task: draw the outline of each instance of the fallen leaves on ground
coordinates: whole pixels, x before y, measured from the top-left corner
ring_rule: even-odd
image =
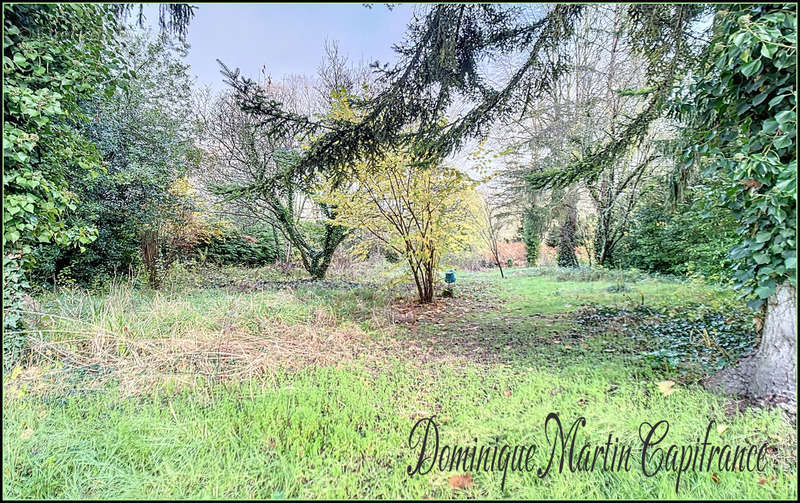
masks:
[[[656,383],[659,392],[666,396],[670,395],[678,389],[674,388],[675,382],[670,380],[666,380],[668,381],[663,381]]]
[[[463,475],[454,475],[449,478],[449,485],[456,489],[464,489],[473,487],[473,480],[471,474],[465,474]]]

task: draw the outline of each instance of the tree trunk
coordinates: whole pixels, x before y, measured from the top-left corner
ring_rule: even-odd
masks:
[[[797,363],[796,330],[797,317],[796,288],[788,283],[778,286],[776,293],[768,299],[766,317],[760,343],[756,351],[742,360],[736,365],[708,378],[705,383],[708,389],[760,399],[765,399],[769,402],[779,404],[782,408],[794,410],[796,402],[796,367]]]
[[[407,259],[412,272],[416,287],[418,292],[418,296],[421,302],[424,297],[423,287],[418,268],[415,264],[412,259]]]
[[[424,279],[424,298],[420,299],[422,303],[429,303],[433,301],[434,293],[434,288],[433,286],[434,280],[431,274],[426,273]]]
[[[569,204],[567,208],[567,215],[563,225],[561,226],[559,242],[557,252],[557,262],[560,267],[576,267],[579,265],[575,253],[575,241],[574,237],[576,229],[577,219],[577,207],[573,204]]]
[[[320,264],[311,267],[308,271],[312,279],[322,281],[320,280],[324,280],[327,269],[327,264]]]
[[[277,231],[274,225],[271,226],[272,230],[275,249],[273,264],[279,261],[280,259],[280,245]]]
[[[420,297],[420,303],[424,304],[429,303],[433,301],[434,293],[434,279],[431,271],[423,268],[421,281],[422,287],[422,291]]]
[[[504,279],[504,274],[503,270],[499,256],[499,252],[497,249],[497,245],[495,244],[494,246],[493,253],[496,265],[498,266],[501,276],[502,279]]]

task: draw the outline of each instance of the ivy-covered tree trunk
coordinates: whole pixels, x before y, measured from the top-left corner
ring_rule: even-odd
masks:
[[[574,204],[570,204],[567,209],[567,215],[563,225],[561,226],[559,239],[557,261],[559,266],[564,267],[578,267],[578,262],[575,253],[575,236],[577,225],[577,209]]]
[[[312,278],[316,280],[324,280],[330,261],[329,260],[318,263],[315,263],[308,271]]]
[[[324,244],[322,250],[315,250],[304,242],[300,243],[295,243],[300,253],[303,266],[313,279],[318,280],[324,279],[333,257],[335,251],[339,244],[343,241],[347,234],[345,229],[341,227],[328,225],[326,223],[325,228]]]
[[[689,95],[676,103],[680,118],[691,120],[692,139],[697,146],[687,157],[696,152],[706,152],[704,176],[718,176],[728,185],[718,199],[730,208],[740,224],[740,240],[728,256],[735,261],[734,276],[735,286],[744,290],[751,308],[759,310],[766,301],[766,316],[760,343],[756,351],[736,366],[708,379],[709,387],[762,400],[767,404],[778,403],[793,411],[796,403],[796,340],[797,174],[796,111],[797,11],[791,4],[743,5],[719,10],[715,19],[715,35],[707,55],[708,65],[697,74]]]
[[[347,232],[343,227],[326,224],[324,241],[322,250],[313,253],[313,255],[307,258],[301,247],[301,256],[307,270],[313,279],[320,280],[324,279],[331,262],[336,249],[346,236]]]
[[[272,231],[274,246],[274,257],[272,262],[275,263],[279,262],[280,258],[280,245],[277,228],[273,224],[271,227]]]
[[[290,200],[286,205],[276,198],[271,198],[269,201],[278,226],[286,239],[287,252],[291,244],[297,248],[304,268],[313,279],[320,280],[324,279],[336,249],[347,236],[349,232],[345,227],[328,223],[324,224],[324,234],[321,247],[317,246],[311,238],[305,236],[295,220],[293,212],[293,204]],[[332,219],[334,215],[332,207],[322,204],[320,209],[327,219]]]
[[[610,222],[606,214],[601,213],[595,233],[594,240],[594,252],[598,265],[606,265],[610,260],[610,253],[612,246],[609,234]],[[603,213],[611,213],[607,211]]]
[[[522,225],[522,237],[526,250],[526,259],[528,266],[534,266],[538,263],[540,245],[542,240],[542,234],[544,233],[546,224],[546,215],[544,210],[535,206],[531,206],[524,211]]]
[[[776,293],[767,300],[766,314],[760,344],[753,354],[741,360],[737,365],[712,376],[706,380],[706,387],[713,390],[765,400],[779,405],[784,408],[794,410],[796,403],[797,351],[796,339],[797,333],[797,308],[795,287],[787,282],[777,287]]]

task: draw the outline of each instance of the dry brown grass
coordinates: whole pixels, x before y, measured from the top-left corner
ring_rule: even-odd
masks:
[[[123,371],[131,373],[152,372],[189,372],[202,375],[222,377],[245,376],[260,373],[283,364],[294,367],[310,364],[325,364],[350,359],[361,352],[359,346],[363,346],[363,333],[353,329],[318,330],[316,325],[285,326],[275,325],[273,333],[255,334],[231,332],[219,334],[198,334],[192,337],[144,339],[99,331],[93,336],[49,342],[43,338],[32,339],[30,347],[34,358],[43,358],[55,362],[68,362],[69,366],[81,368],[96,368],[99,374],[104,370]]]
[[[340,321],[330,308],[317,307],[308,322],[291,324],[276,320],[261,324],[262,329],[255,333],[234,325],[228,325],[217,331],[202,330],[166,337],[147,338],[134,335],[128,330],[114,331],[78,320],[69,320],[75,329],[59,329],[60,337],[54,339],[48,330],[31,330],[28,339],[29,351],[20,381],[40,385],[45,382],[56,383],[68,370],[90,376],[91,387],[101,386],[110,379],[120,382],[128,395],[150,390],[153,385],[169,380],[190,382],[199,378],[219,380],[242,379],[272,373],[278,370],[297,370],[304,367],[338,365],[356,360],[373,360],[387,355],[386,341],[377,344],[357,325]]]
[[[19,382],[25,383],[30,391],[50,392],[78,376],[88,388],[100,388],[113,379],[125,395],[143,393],[166,381],[192,383],[200,379],[219,381],[244,379],[310,367],[347,365],[356,361],[367,369],[379,371],[390,361],[401,358],[418,365],[464,359],[465,355],[446,351],[434,344],[434,339],[416,337],[422,325],[447,319],[454,326],[464,322],[463,317],[473,312],[496,307],[495,300],[483,298],[483,284],[474,292],[464,285],[455,299],[438,299],[434,304],[420,305],[404,294],[369,306],[357,316],[336,310],[333,305],[316,305],[307,314],[296,315],[290,306],[283,310],[279,305],[296,306],[300,301],[292,292],[252,293],[231,293],[210,305],[195,305],[179,297],[157,295],[136,299],[128,289],[114,289],[98,304],[86,296],[69,296],[70,302],[39,311],[29,311],[28,353]]]

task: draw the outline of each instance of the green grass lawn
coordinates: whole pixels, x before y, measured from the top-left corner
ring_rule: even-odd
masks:
[[[156,294],[121,286],[99,296],[73,290],[42,296],[40,310],[55,315],[39,318],[43,341],[53,343],[53,349],[3,378],[3,496],[7,498],[570,498],[794,499],[797,495],[796,430],[777,410],[738,410],[735,401],[708,393],[679,371],[657,368],[636,357],[642,347],[614,324],[589,332],[577,320],[588,303],[629,309],[640,304],[669,310],[697,304],[726,310],[737,303],[731,293],[702,284],[643,279],[615,288],[622,280],[582,281],[515,268],[504,281],[492,273],[459,274],[455,297],[420,308],[389,289],[302,286],[290,289],[209,288],[199,285]],[[451,476],[468,473],[457,469],[407,475],[419,452],[409,446],[411,429],[419,419],[436,415],[440,445],[537,445],[529,464],[540,469],[548,464],[551,446],[543,430],[546,416],[555,411],[567,428],[581,416],[587,423],[576,436],[576,446],[605,444],[610,433],[632,449],[629,471],[552,471],[541,478],[534,472],[508,470],[504,486],[502,470],[472,470],[470,484],[451,484]],[[664,444],[695,445],[711,420],[716,421],[708,440],[714,445],[748,446],[769,443],[764,471],[727,472],[716,469],[684,472],[676,495],[676,472],[663,470],[649,477],[642,475],[639,424],[668,420],[670,428]],[[658,382],[674,380],[673,392],[661,393]],[[185,349],[165,354],[166,342]]]

